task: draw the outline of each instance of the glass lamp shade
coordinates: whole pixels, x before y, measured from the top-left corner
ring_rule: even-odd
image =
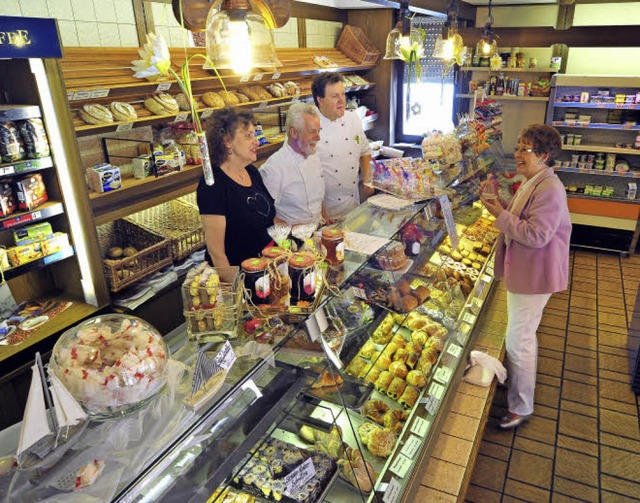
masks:
[[[207,18],[206,43],[207,55],[216,69],[230,69],[239,74],[246,74],[253,68],[258,68],[275,70],[276,67],[282,65],[277,57],[272,32],[266,26],[262,17],[252,12],[246,11],[240,11],[241,15],[237,15],[239,11],[233,11],[235,15],[231,16],[227,11],[211,9]],[[204,68],[211,69],[211,65],[207,63]]]
[[[481,57],[490,57],[494,55],[497,51],[497,44],[494,38],[488,37],[483,36],[478,42],[476,46],[476,53]]]
[[[391,60],[396,59],[401,59],[400,48],[400,44],[402,36],[401,26],[401,22],[398,22],[394,28],[389,33],[387,37],[386,46],[386,53],[383,59]]]
[[[451,62],[455,59],[459,59],[464,55],[465,49],[462,37],[457,33],[450,30],[448,38],[443,38],[440,34],[436,39],[432,56],[436,58],[442,59],[447,62]]]

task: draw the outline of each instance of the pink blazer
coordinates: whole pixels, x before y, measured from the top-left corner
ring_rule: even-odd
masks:
[[[512,293],[533,294],[552,293],[564,290],[568,287],[569,263],[569,243],[571,231],[571,225],[565,189],[562,183],[554,173],[552,168],[548,168],[538,181],[520,215],[514,215],[504,210],[494,224],[501,232],[497,244],[495,258],[495,274],[497,278],[505,278],[507,290]],[[510,244],[506,246],[505,235],[511,239]]]

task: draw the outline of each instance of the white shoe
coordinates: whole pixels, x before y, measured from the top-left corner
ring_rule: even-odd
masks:
[[[503,417],[498,424],[498,428],[505,430],[516,428],[526,422],[530,419],[532,415],[519,416],[514,414],[509,413],[509,414]]]

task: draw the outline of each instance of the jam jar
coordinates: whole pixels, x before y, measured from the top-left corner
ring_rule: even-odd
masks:
[[[330,266],[339,266],[343,264],[344,260],[344,236],[342,230],[333,228],[326,228],[322,230],[321,242],[326,251],[326,260]]]
[[[288,262],[291,282],[290,305],[294,306],[301,302],[305,302],[312,303],[315,297],[316,283],[315,258],[309,254],[303,253],[297,253],[292,256]]]
[[[241,269],[244,274],[244,288],[250,292],[250,302],[254,305],[267,304],[270,291],[270,279],[267,271],[268,261],[263,258],[252,258],[244,260],[241,264]]]
[[[285,305],[290,288],[290,282],[287,257],[287,251],[283,248],[277,246],[273,246],[264,249],[261,256],[274,265],[269,270],[270,282],[270,288],[269,303],[273,305]]]

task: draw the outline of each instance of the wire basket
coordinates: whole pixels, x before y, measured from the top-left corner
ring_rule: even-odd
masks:
[[[183,310],[186,322],[189,339],[201,342],[215,342],[237,337],[242,310],[243,280],[238,266],[222,267],[212,267],[202,264],[190,270],[182,286]],[[212,271],[217,280],[212,284],[206,282],[205,274]]]
[[[176,261],[182,260],[195,251],[205,247],[204,233],[199,213],[196,207],[178,200],[173,200],[166,203],[149,208],[133,214],[127,218],[141,226],[170,240],[173,257]]]
[[[188,205],[198,208],[197,201],[197,197],[196,192],[192,192],[178,198],[176,199],[179,201]]]
[[[111,291],[115,293],[161,269],[172,264],[171,247],[170,241],[126,219],[119,219],[98,227],[98,237],[103,256],[106,256],[109,249],[115,247],[124,248],[133,247],[138,251],[132,255],[118,260],[107,259],[103,260],[105,275],[110,286]]]
[[[336,48],[341,52],[354,61],[359,64],[375,64],[379,57],[380,53],[369,40],[362,29],[356,26],[349,25],[345,25],[342,32]]]

